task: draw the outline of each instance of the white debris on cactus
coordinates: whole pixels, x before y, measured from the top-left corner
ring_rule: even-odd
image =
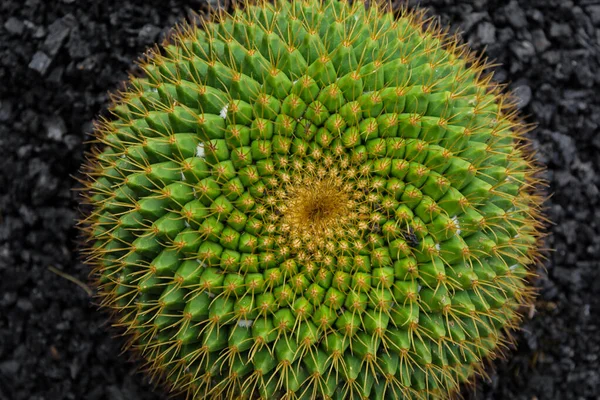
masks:
[[[441,247],[440,248],[440,243],[435,243],[435,244],[434,246],[437,251],[440,251]]]
[[[209,298],[213,298],[217,296],[216,295],[215,293],[207,292],[206,293]]]
[[[226,105],[220,110],[220,114],[219,114],[221,118],[226,119],[228,110],[228,105]]]
[[[180,173],[181,177],[181,181],[186,181],[185,175],[184,174],[182,170]]]
[[[422,288],[422,286],[421,285],[417,285],[417,291],[419,294],[421,290]]]
[[[460,224],[458,219],[456,215],[451,218],[451,219],[453,223],[456,228],[456,234],[457,236],[461,234]]]
[[[514,271],[518,266],[518,264],[514,264],[514,265],[509,266],[509,270]]]
[[[238,326],[244,328],[250,328],[253,324],[254,321],[252,320],[246,320],[242,319],[238,321]]]
[[[196,148],[196,157],[205,158],[205,154],[204,143],[199,143]]]

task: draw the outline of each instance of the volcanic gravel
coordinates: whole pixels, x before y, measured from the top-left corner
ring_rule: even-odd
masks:
[[[1,0],[0,5],[0,399],[57,400],[64,399],[109,400],[160,399],[166,395],[135,368],[139,365],[119,353],[123,342],[107,324],[106,315],[98,311],[85,290],[51,270],[58,271],[86,282],[89,269],[78,259],[76,220],[79,212],[76,176],[81,165],[94,118],[109,104],[108,90],[116,90],[129,73],[139,73],[133,62],[147,46],[164,38],[172,25],[207,7],[205,1],[191,0]],[[463,31],[465,40],[501,65],[495,68],[497,79],[514,89],[527,121],[539,125],[530,135],[540,161],[547,165],[548,193],[554,193],[546,204],[548,217],[554,222],[549,227],[547,263],[538,270],[539,297],[516,337],[518,344],[503,361],[498,359],[487,380],[478,380],[474,389],[465,391],[466,399],[600,399],[600,142],[600,0],[539,0],[503,1],[481,0],[422,0],[418,2],[453,30]]]

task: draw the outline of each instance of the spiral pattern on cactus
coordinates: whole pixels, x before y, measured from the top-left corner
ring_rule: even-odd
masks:
[[[93,209],[84,222],[89,240],[88,261],[95,266],[102,306],[112,309],[116,325],[129,335],[129,345],[141,353],[150,371],[190,398],[381,399],[445,399],[482,369],[482,361],[500,354],[519,318],[519,308],[529,301],[528,266],[536,261],[542,221],[536,175],[524,135],[528,127],[521,122],[509,98],[485,73],[487,64],[419,12],[403,10],[397,18],[380,6],[327,0],[294,0],[286,2],[246,4],[231,15],[221,14],[201,28],[183,26],[162,49],[153,51],[141,64],[146,77],[130,79],[129,86],[115,98],[111,119],[98,123],[97,144],[86,169],[87,200]]]

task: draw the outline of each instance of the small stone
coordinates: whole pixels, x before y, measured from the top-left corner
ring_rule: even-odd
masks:
[[[555,131],[551,131],[546,133],[555,144],[555,153],[560,153],[564,161],[563,162],[568,166],[574,162],[577,151],[575,144],[572,138],[559,132]]]
[[[106,392],[109,394],[109,398],[116,400],[125,400],[125,399],[121,391],[118,387],[114,385],[111,385],[106,388]]]
[[[44,51],[49,55],[52,56],[56,55],[62,46],[65,40],[69,34],[72,27],[75,23],[74,18],[71,14],[67,14],[67,15],[51,24],[48,29],[48,34],[44,42],[43,47]]]
[[[70,36],[67,46],[71,58],[78,59],[82,59],[87,57],[91,54],[89,44],[82,39],[78,28],[72,28]]]
[[[517,58],[518,58],[522,61],[527,61],[531,59],[535,54],[535,49],[532,43],[528,41],[524,40],[522,41],[518,41],[511,43],[510,48]]]
[[[24,27],[23,23],[19,20],[13,17],[11,17],[5,22],[4,27],[10,34],[17,36],[22,34],[23,32]]]
[[[55,83],[59,83],[61,82],[64,70],[64,67],[60,66],[58,66],[52,70],[48,76],[47,81]]]
[[[496,39],[496,30],[494,25],[489,22],[484,22],[479,24],[477,28],[476,36],[481,44],[488,45],[494,43]]]
[[[569,25],[565,23],[561,24],[557,23],[553,23],[551,26],[550,31],[550,37],[553,38],[559,38],[563,37],[564,38],[571,39],[572,34],[572,30],[570,26]]]
[[[583,86],[588,88],[592,88],[595,84],[595,78],[594,73],[591,69],[589,64],[582,62],[579,66],[579,68],[575,69],[575,74],[579,83]]]
[[[555,65],[560,61],[561,55],[558,51],[552,50],[549,51],[543,54],[541,58],[546,62],[551,65]]]
[[[508,27],[500,29],[497,32],[497,38],[499,42],[504,43],[510,43],[514,40],[515,34],[512,28]]]
[[[36,27],[38,26],[33,25],[32,30],[33,30],[32,37],[35,39],[40,39],[46,36],[46,29],[42,26]]]
[[[518,109],[522,109],[526,107],[530,102],[532,98],[532,89],[526,84],[522,84],[515,88],[513,92],[518,101],[517,106]]]
[[[2,299],[0,299],[0,307],[7,307],[13,305],[17,299],[17,294],[14,292],[8,292],[3,295]]]
[[[539,29],[537,29],[532,32],[532,38],[533,44],[536,49],[537,53],[542,53],[546,50],[551,46],[551,42],[547,39],[545,34],[543,30]]]
[[[572,12],[573,20],[577,21],[576,32],[579,33],[583,30],[587,35],[591,36],[594,34],[595,30],[594,26],[590,17],[582,8],[577,6],[573,8]]]
[[[591,5],[587,7],[586,8],[587,12],[590,17],[593,24],[597,26],[600,26],[600,4],[598,5]]]
[[[81,71],[90,71],[97,67],[96,66],[98,61],[98,56],[96,55],[92,55],[77,63],[76,68]]]
[[[41,51],[37,51],[34,55],[28,66],[29,68],[39,72],[41,75],[45,75],[46,72],[52,61],[45,53]]]
[[[468,32],[476,25],[480,22],[487,18],[489,18],[489,14],[486,12],[479,12],[475,13],[471,13],[465,16],[464,20],[461,25],[462,30],[466,33]]]
[[[4,122],[10,120],[12,116],[13,108],[13,107],[12,103],[7,100],[0,100],[0,121]]]
[[[145,24],[142,28],[138,33],[137,42],[142,45],[147,45],[151,44],[155,42],[157,37],[161,33],[161,29],[155,26],[150,24]]]
[[[38,217],[36,213],[30,208],[25,205],[21,205],[19,208],[19,214],[23,219],[26,225],[30,226],[34,224],[37,221]]]
[[[30,300],[25,298],[19,298],[17,302],[17,308],[21,310],[22,311],[30,311],[34,308]]]
[[[46,128],[47,136],[49,138],[57,141],[61,141],[67,130],[64,120],[60,117],[56,117],[47,121],[45,124]]]
[[[5,361],[1,363],[0,364],[0,372],[1,372],[7,376],[11,376],[15,374],[16,374],[20,367],[19,363],[18,362],[13,360],[8,360],[10,361]]]
[[[82,143],[79,137],[75,135],[66,135],[63,140],[63,141],[69,150],[73,150]]]
[[[544,15],[542,12],[536,9],[532,9],[528,14],[529,19],[540,24],[543,24],[544,20],[545,20]]]
[[[527,26],[527,21],[526,16],[524,12],[520,7],[516,0],[512,0],[504,9],[506,18],[510,24],[516,29],[521,29]]]

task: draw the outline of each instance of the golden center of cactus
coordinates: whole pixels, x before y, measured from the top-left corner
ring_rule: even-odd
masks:
[[[292,234],[305,238],[323,239],[333,236],[340,223],[347,219],[352,203],[349,195],[339,181],[330,177],[320,179],[309,179],[292,186],[287,192],[282,208],[283,218],[282,223],[288,226]]]
[[[346,160],[341,159],[337,160],[332,159],[327,162],[291,165],[280,171],[278,179],[279,183],[276,188],[272,189],[263,201],[270,214],[267,218],[271,227],[269,231],[279,250],[292,253],[300,260],[321,260],[328,255],[335,254],[337,250],[353,251],[348,241],[359,240],[363,235],[365,229],[369,229],[369,217],[373,209],[369,196],[368,184],[360,185],[369,180],[367,174],[361,173],[359,168]]]

